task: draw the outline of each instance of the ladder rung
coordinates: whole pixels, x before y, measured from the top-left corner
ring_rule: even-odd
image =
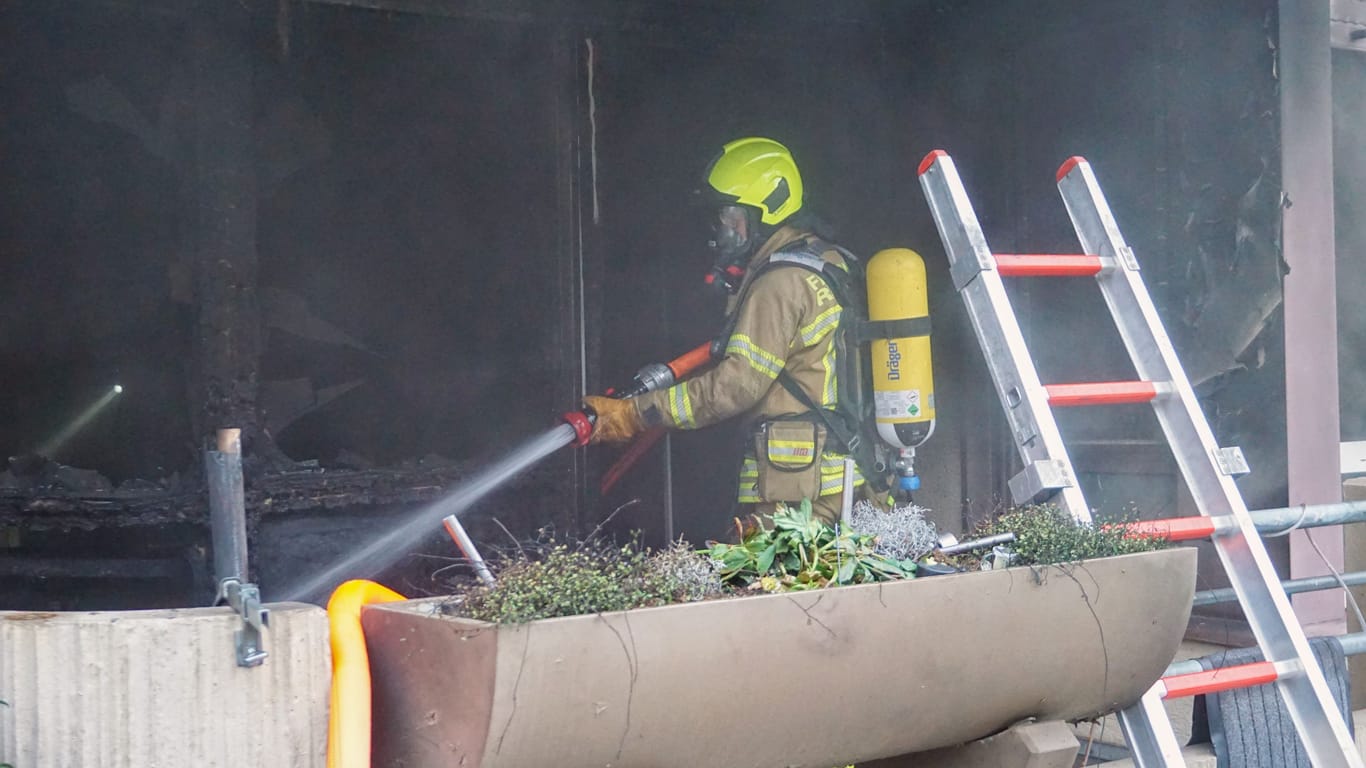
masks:
[[[997,270],[1003,277],[1040,277],[1093,276],[1099,273],[1105,265],[1101,257],[1094,255],[1040,254],[1029,255],[1013,254],[995,254]]]
[[[1157,385],[1150,381],[1128,381],[1126,382],[1099,382],[1045,385],[1050,405],[1064,407],[1150,402],[1158,393]]]
[[[1253,686],[1276,681],[1279,676],[1276,663],[1266,661],[1166,677],[1161,680],[1166,690],[1162,698],[1173,698],[1197,695]]]
[[[1172,541],[1184,541],[1202,539],[1213,536],[1219,530],[1214,518],[1203,516],[1131,522],[1123,525],[1130,536],[1155,537],[1162,538]]]

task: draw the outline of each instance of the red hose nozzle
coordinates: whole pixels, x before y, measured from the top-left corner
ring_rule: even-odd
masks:
[[[564,421],[574,428],[576,435],[576,444],[580,446],[586,446],[593,432],[597,414],[591,407],[585,406],[583,410],[567,412],[563,416]]]

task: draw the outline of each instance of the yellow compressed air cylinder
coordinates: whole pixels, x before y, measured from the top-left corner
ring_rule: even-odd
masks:
[[[894,321],[923,318],[922,326],[911,335],[887,339],[875,339],[871,342],[872,380],[877,428],[881,438],[896,448],[916,448],[932,435],[935,423],[935,410],[931,363],[926,273],[923,258],[911,249],[896,248],[878,251],[866,265],[869,321]]]

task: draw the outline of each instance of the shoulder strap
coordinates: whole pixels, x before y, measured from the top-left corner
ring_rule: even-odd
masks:
[[[825,262],[821,256],[823,249],[814,251],[812,241],[805,239],[798,239],[775,251],[770,257],[745,284],[737,298],[733,310],[725,319],[719,335],[713,340],[711,349],[714,357],[718,358],[722,356],[737,323],[741,308],[748,299],[750,291],[761,276],[774,269],[789,266],[801,267],[825,276],[824,269]],[[842,297],[837,293],[835,298],[843,304]]]

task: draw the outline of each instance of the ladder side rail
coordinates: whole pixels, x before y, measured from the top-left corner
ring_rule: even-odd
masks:
[[[1169,394],[1154,401],[1154,408],[1198,508],[1208,517],[1247,511],[1232,477],[1215,470],[1215,455],[1219,447],[1207,423],[1170,340],[1147,291],[1131,249],[1126,245],[1088,164],[1080,161],[1059,183],[1059,189],[1083,247],[1114,259],[1119,268],[1097,276],[1097,280],[1140,379],[1157,382],[1169,382]]]
[[[1025,469],[1011,481],[1011,490],[1017,504],[1032,502],[1041,495],[1039,485],[1057,490],[1051,499],[1075,519],[1090,523],[1090,510],[1077,482],[1066,450],[1000,276],[962,182],[950,157],[942,153],[932,153],[920,167],[921,184],[949,259],[955,285],[963,299],[1017,445]]]
[[[1180,745],[1173,731],[1169,717],[1163,704],[1163,684],[1159,680],[1138,701],[1117,713],[1122,732],[1126,742],[1130,747],[1134,764],[1138,768],[1182,768],[1186,766]]]
[[[1170,394],[1153,402],[1154,410],[1201,514],[1213,517],[1232,516],[1240,535],[1217,535],[1211,538],[1267,661],[1297,660],[1300,673],[1285,676],[1277,684],[1311,760],[1317,766],[1364,766],[1299,623],[1232,477],[1217,469],[1217,445],[1139,273],[1138,265],[1122,236],[1088,163],[1078,162],[1059,181],[1059,188],[1085,251],[1115,258],[1122,267],[1097,278],[1140,379],[1170,382]]]

